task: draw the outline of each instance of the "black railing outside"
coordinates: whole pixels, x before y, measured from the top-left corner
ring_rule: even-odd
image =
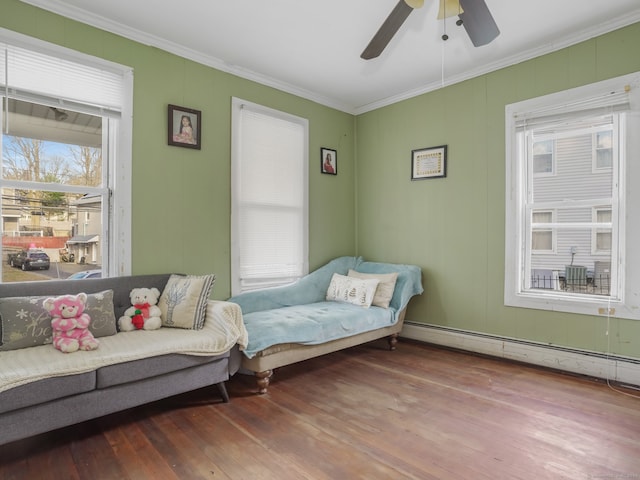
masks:
[[[565,276],[532,275],[531,280],[531,288],[536,289],[559,290],[574,293],[583,293],[597,295],[610,295],[610,275],[604,274],[571,279],[568,283]]]

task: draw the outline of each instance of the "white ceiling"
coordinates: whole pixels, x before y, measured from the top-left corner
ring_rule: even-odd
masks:
[[[360,54],[398,0],[238,0],[22,0],[27,3],[174,53],[216,68],[289,92],[347,112],[357,114],[549,52],[640,21],[640,0],[485,0],[502,33],[491,44],[477,48],[473,47],[463,27],[455,26],[455,17],[446,20],[447,42],[440,40],[446,22],[437,19],[438,0],[426,0],[423,8],[414,10],[379,58],[362,61]]]

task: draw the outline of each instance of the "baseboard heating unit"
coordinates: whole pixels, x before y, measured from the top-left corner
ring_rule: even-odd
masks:
[[[592,352],[485,334],[465,331],[439,326],[405,321],[403,329],[400,334],[401,337],[418,341],[522,362],[569,372],[594,377],[632,386],[640,386],[640,359],[602,353]]]

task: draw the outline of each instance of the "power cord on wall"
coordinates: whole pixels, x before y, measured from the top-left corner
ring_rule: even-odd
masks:
[[[607,305],[606,331],[607,343],[607,350],[606,354],[607,364],[609,364],[611,360],[610,355],[611,355],[610,336],[610,328],[611,300],[609,297]],[[640,399],[640,395],[633,394],[623,391],[616,387],[611,383],[610,374],[610,370],[611,369],[607,368],[607,372],[606,379],[607,384],[610,389],[620,394],[631,397],[635,398]]]

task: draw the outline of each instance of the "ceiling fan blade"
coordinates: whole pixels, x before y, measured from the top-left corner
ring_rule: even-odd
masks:
[[[460,4],[464,12],[459,15],[465,29],[475,47],[483,46],[491,42],[498,36],[500,32],[497,25],[490,12],[484,0],[460,0]]]
[[[381,26],[370,42],[362,53],[360,57],[366,60],[375,58],[379,56],[407,18],[414,8],[418,8],[422,6],[422,2],[411,2],[415,6],[411,6],[404,0],[400,0]]]

